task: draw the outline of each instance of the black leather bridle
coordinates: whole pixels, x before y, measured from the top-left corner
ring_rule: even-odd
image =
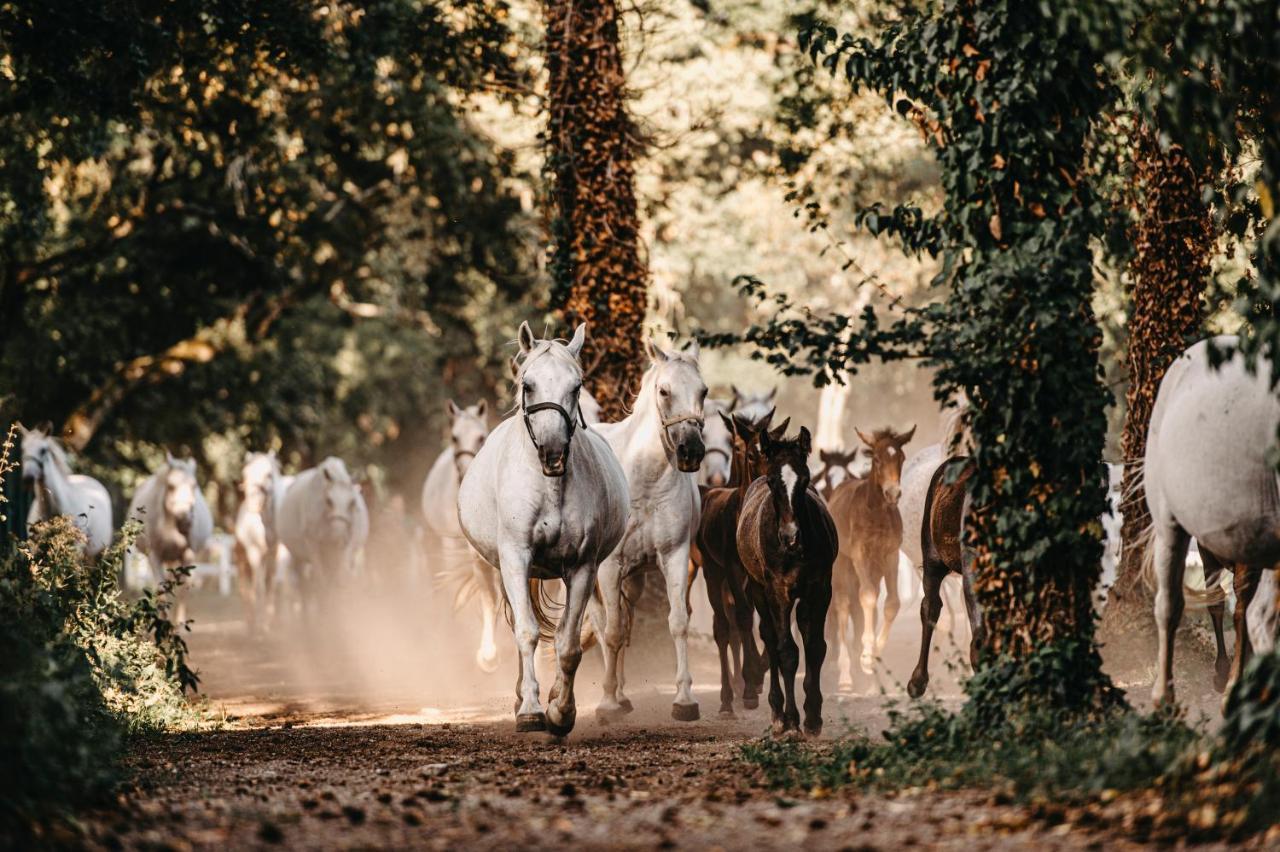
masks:
[[[530,439],[536,449],[541,449],[535,436],[530,418],[532,414],[547,410],[554,411],[560,415],[566,425],[568,432],[566,439],[566,455],[578,425],[570,413],[558,403],[549,401],[526,405],[524,401],[524,391],[522,387],[521,392],[521,405],[523,420]],[[584,415],[575,395],[575,409],[582,428],[587,428]]]

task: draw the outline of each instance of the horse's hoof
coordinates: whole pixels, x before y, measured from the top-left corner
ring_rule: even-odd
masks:
[[[919,680],[913,678],[909,681],[907,689],[909,697],[913,699],[918,699],[923,695],[927,687],[927,680]]]
[[[489,659],[477,654],[476,661],[477,665],[482,672],[489,674],[496,672],[499,666],[498,662],[498,658],[496,654]]]
[[[539,712],[535,713],[517,714],[516,729],[518,733],[540,732],[548,730],[546,713]]]
[[[875,658],[867,655],[863,655],[860,660],[860,668],[863,673],[867,675],[873,675],[875,672],[874,666]]]
[[[743,707],[747,710],[754,710],[758,708],[759,704],[758,696],[743,697]]]
[[[624,714],[628,714],[634,711],[634,706],[629,698],[625,698],[619,702],[619,707]]]
[[[573,729],[576,721],[576,711],[571,711],[558,722],[555,719],[553,710],[548,712],[546,719],[546,730],[554,736],[559,737],[567,736]]]
[[[688,722],[696,721],[700,719],[699,705],[697,703],[689,704],[674,703],[672,707],[672,718],[677,721]]]
[[[820,737],[822,730],[822,723],[819,721],[816,725],[807,723],[804,727],[804,733],[806,737],[815,739]]]
[[[720,719],[732,719],[736,718],[736,715],[731,707],[722,707],[717,714]]]
[[[1230,664],[1216,668],[1215,673],[1214,686],[1216,691],[1220,693],[1224,692],[1228,684],[1230,677]]]
[[[599,724],[606,725],[619,721],[627,715],[628,711],[623,706],[607,707],[602,705],[597,707],[596,714],[596,719]]]

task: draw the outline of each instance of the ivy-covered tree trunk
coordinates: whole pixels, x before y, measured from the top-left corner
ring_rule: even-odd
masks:
[[[637,146],[636,135],[626,108],[626,85],[619,31],[620,13],[615,0],[543,0],[549,82],[547,144],[554,199],[553,304],[570,324],[586,321],[590,326],[584,362],[596,364],[587,384],[600,403],[606,420],[623,418],[645,367],[642,330],[647,304],[647,269],[640,253],[633,162]]]
[[[1201,199],[1201,176],[1178,145],[1163,151],[1150,128],[1141,129],[1134,154],[1136,167],[1134,194],[1139,214],[1130,234],[1135,254],[1130,264],[1132,306],[1127,347],[1128,388],[1126,417],[1121,443],[1124,460],[1122,550],[1116,580],[1109,594],[1101,631],[1104,640],[1116,644],[1122,653],[1128,645],[1143,663],[1149,663],[1154,640],[1153,597],[1141,576],[1141,537],[1150,521],[1140,475],[1149,422],[1159,384],[1169,366],[1201,329],[1203,318],[1202,296],[1210,270],[1215,234],[1210,210]]]

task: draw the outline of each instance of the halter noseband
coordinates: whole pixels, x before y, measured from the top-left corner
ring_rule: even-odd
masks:
[[[530,439],[536,449],[541,450],[540,446],[534,434],[530,418],[531,414],[546,410],[552,410],[559,414],[567,427],[568,433],[566,440],[566,453],[578,425],[568,411],[558,403],[550,401],[540,402],[527,407],[524,403],[524,392],[522,388],[521,393],[521,404],[523,420]],[[576,411],[583,428],[588,428],[580,404],[576,404]]]
[[[731,462],[732,460],[732,454],[720,447],[707,447],[704,451],[704,455],[709,455],[715,453],[721,455]]]
[[[700,429],[704,427],[704,417],[690,413],[663,419],[662,426],[664,430],[668,430],[673,426],[683,422],[687,422],[691,421],[697,423]]]

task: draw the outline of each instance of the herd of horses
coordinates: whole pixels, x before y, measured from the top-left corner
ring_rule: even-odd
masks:
[[[928,688],[930,644],[946,603],[953,626],[965,615],[975,665],[985,637],[964,533],[969,481],[979,464],[963,398],[948,408],[941,441],[908,455],[915,429],[859,431],[860,451],[820,450],[812,475],[813,442],[807,427],[789,435],[790,417],[775,425],[773,393],[709,400],[695,341],[675,350],[647,341],[650,364],[626,418],[605,424],[583,382],[584,325],[567,340],[537,338],[526,322],[519,329],[512,412],[490,432],[485,404],[449,407],[449,443],[426,476],[421,509],[442,578],[458,586],[457,607],[476,601],[483,625],[475,662],[487,672],[498,667],[497,621],[504,609],[519,653],[515,709],[517,729],[566,735],[576,724],[574,680],[586,646],[594,641],[603,653],[604,681],[597,717],[611,722],[631,713],[624,668],[640,595],[651,575],[663,584],[676,667],[673,718],[698,720],[689,661],[690,590],[700,574],[705,584],[721,671],[720,715],[757,707],[767,671],[774,731],[816,734],[822,729],[823,668],[830,642],[869,675],[883,651],[899,608],[899,552],[905,554],[922,583],[920,650],[907,692],[917,698]],[[1251,372],[1229,337],[1190,346],[1168,372],[1158,392],[1141,473],[1152,518],[1145,555],[1154,580],[1158,654],[1154,699],[1173,701],[1173,638],[1186,603],[1183,576],[1190,541],[1198,543],[1211,590],[1218,574],[1229,569],[1234,576],[1236,649],[1229,670],[1220,662],[1218,688],[1238,677],[1253,648],[1271,649],[1277,624],[1274,567],[1280,560],[1280,487],[1271,457],[1280,416],[1266,358]],[[355,571],[370,528],[365,500],[341,459],[331,458],[294,476],[285,476],[274,453],[249,453],[242,471],[242,500],[235,526],[236,555],[252,620],[260,616],[287,564],[307,608]],[[136,489],[127,517],[140,526],[133,546],[146,555],[158,582],[170,568],[190,563],[213,529],[193,463],[167,456],[164,465]],[[111,501],[100,482],[72,473],[63,448],[45,427],[22,431],[22,475],[36,492],[28,522],[67,514],[84,533],[84,553],[94,558],[112,541]],[[555,648],[555,680],[543,705],[535,656],[542,639]],[[1221,596],[1206,600],[1222,647]],[[803,724],[795,691],[803,647]]]

